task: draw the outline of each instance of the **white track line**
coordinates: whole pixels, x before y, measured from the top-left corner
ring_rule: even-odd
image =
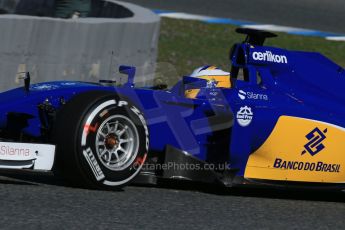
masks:
[[[165,11],[163,12],[157,11],[156,13],[162,17],[187,20],[193,20],[202,21],[208,23],[213,23],[226,24],[249,28],[269,31],[276,32],[282,32],[299,35],[307,36],[320,37],[333,41],[345,41],[345,35],[342,34],[330,33],[314,30],[305,29],[286,26],[273,25],[269,24],[261,24],[251,23],[239,20],[236,20],[228,18],[222,18],[210,17],[201,15],[191,14],[179,12],[169,12]]]

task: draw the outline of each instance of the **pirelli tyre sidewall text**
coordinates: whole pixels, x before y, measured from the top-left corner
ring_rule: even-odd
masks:
[[[149,141],[147,125],[143,115],[137,107],[132,104],[128,99],[113,99],[109,98],[102,100],[93,107],[82,123],[80,130],[80,147],[78,151],[83,157],[82,165],[94,180],[107,186],[121,186],[131,181],[139,172],[143,163],[146,159]]]
[[[57,115],[54,133],[52,138],[57,147],[57,155],[55,167],[55,171],[62,174],[66,180],[77,186],[96,188],[115,188],[122,187],[132,181],[139,173],[147,157],[149,142],[149,134],[147,125],[143,114],[140,110],[138,106],[134,105],[130,100],[113,92],[101,91],[91,91],[89,92],[77,95],[66,104]]]

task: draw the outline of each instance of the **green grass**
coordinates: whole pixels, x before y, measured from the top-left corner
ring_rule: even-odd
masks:
[[[210,24],[196,21],[180,20],[163,18],[161,22],[161,27],[159,45],[158,64],[158,71],[168,75],[169,80],[164,80],[172,83],[176,81],[180,76],[189,74],[197,67],[208,64],[219,66],[225,70],[229,70],[229,61],[228,57],[230,49],[234,43],[243,41],[244,36],[234,32],[236,27],[228,25]],[[298,50],[319,52],[328,57],[341,66],[345,66],[345,42],[328,41],[321,38],[290,35],[283,33],[278,33],[279,37],[267,40],[266,45],[294,50]]]

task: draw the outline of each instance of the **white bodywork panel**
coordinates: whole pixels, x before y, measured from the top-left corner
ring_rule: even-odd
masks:
[[[0,142],[0,169],[22,169],[45,170],[51,170],[53,166],[55,153],[55,146],[47,144],[20,143],[12,142]]]

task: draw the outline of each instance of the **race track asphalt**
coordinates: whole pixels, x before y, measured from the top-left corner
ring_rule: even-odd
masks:
[[[11,173],[1,173],[6,176],[0,177],[0,194],[1,198],[0,213],[0,229],[7,229],[163,229],[344,229],[345,221],[345,194],[339,193],[288,191],[260,189],[240,189],[232,190],[203,185],[184,183],[174,183],[169,186],[153,187],[129,186],[120,191],[99,191],[66,187],[62,181],[46,175],[19,175]]]
[[[260,23],[290,26],[324,31],[328,32],[345,33],[345,23],[344,19],[345,9],[345,4],[344,0],[164,0],[160,1],[146,0],[122,0],[134,3],[153,9],[160,9],[204,15],[244,20]]]

